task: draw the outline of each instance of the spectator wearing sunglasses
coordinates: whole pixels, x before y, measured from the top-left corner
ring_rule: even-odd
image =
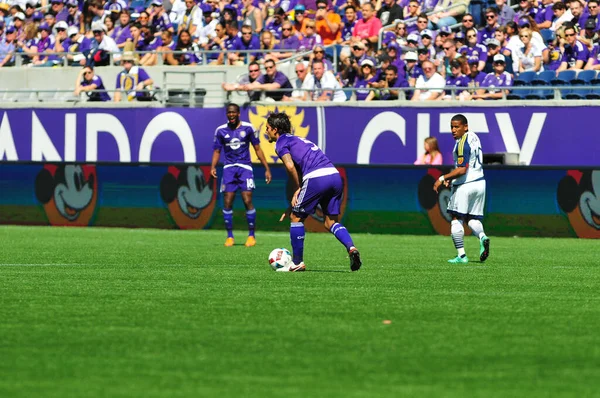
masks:
[[[519,73],[528,71],[539,72],[543,70],[542,61],[542,50],[532,43],[532,32],[529,28],[520,29],[519,37],[524,45],[515,53],[515,57],[518,59],[519,65]]]
[[[589,56],[589,52],[586,46],[581,43],[577,38],[575,27],[568,27],[564,29],[564,40],[560,41],[561,52],[563,54],[560,67],[557,69],[557,73],[567,69],[580,70],[587,64]]]
[[[444,58],[443,56],[442,65],[444,65],[440,68],[440,74],[445,77],[451,74],[452,70],[450,65],[452,61],[463,56],[457,52],[457,47],[455,41],[451,39],[447,39],[443,44]]]
[[[79,73],[76,80],[74,94],[78,98],[82,92],[88,96],[88,101],[92,102],[103,102],[110,101],[111,99],[104,86],[102,79],[94,73],[93,67],[89,66],[85,66]]]
[[[496,54],[502,54],[505,56],[506,64],[506,71],[511,74],[514,74],[513,69],[513,65],[512,53],[508,50],[502,48],[499,40],[495,38],[491,38],[486,44],[488,49],[488,55],[484,72],[487,73],[492,73],[494,69],[493,68],[493,59]],[[541,50],[540,53],[540,58],[541,56]]]
[[[466,38],[467,42],[466,46],[460,49],[460,52],[468,58],[471,57],[476,57],[479,59],[478,70],[483,72],[487,59],[487,48],[483,45],[478,43],[478,32],[473,28],[466,31]]]
[[[293,87],[285,74],[277,70],[275,62],[273,59],[267,59],[264,63],[266,71],[264,75],[259,76],[254,82],[242,85],[235,85],[224,84],[223,87],[226,91],[265,91],[265,97],[273,101],[281,101],[285,97],[290,97],[293,90]],[[286,91],[278,91],[283,89]]]
[[[465,32],[470,29],[475,28],[475,24],[474,17],[470,13],[466,13],[463,17],[461,21],[462,26],[460,28],[463,33],[467,33]]]
[[[479,37],[478,39],[479,43],[484,43],[493,38],[495,38],[495,32],[500,25],[498,23],[498,10],[494,7],[488,7],[485,12],[486,25],[478,31]]]
[[[377,75],[376,77],[374,73],[375,71],[374,62],[370,59],[366,59],[361,62],[360,66],[362,71],[361,76],[357,76],[354,86],[357,90],[355,91],[356,101],[364,101],[372,90],[373,84],[378,81]],[[384,74],[385,72],[381,73]]]
[[[308,62],[303,61],[295,64],[295,70],[296,78],[292,80],[292,84],[294,88],[290,97],[283,97],[283,101],[304,101],[304,93],[301,89],[306,78],[308,74]]]
[[[85,58],[91,49],[92,43],[90,39],[79,33],[78,27],[72,26],[67,29],[67,39],[61,44],[64,52],[69,52],[66,56],[70,65],[85,65]]]
[[[312,65],[314,61],[322,62],[326,71],[333,72],[334,68],[333,69],[333,64],[326,58],[325,57],[325,50],[323,46],[319,45],[317,45],[313,50],[312,54],[310,56],[310,69],[312,69]]]
[[[300,39],[293,32],[293,26],[291,21],[285,21],[282,25],[282,36],[280,42],[274,46],[275,49],[284,50],[290,50],[285,52],[273,52],[272,56],[278,59],[284,59],[292,57],[296,53],[300,47]]]
[[[222,86],[225,91],[242,91],[238,89],[242,86],[248,85],[256,81],[261,75],[260,65],[256,62],[251,62],[248,66],[248,74],[244,75],[239,79],[239,83],[224,83]],[[250,101],[259,101],[261,97],[261,91],[247,91]]]

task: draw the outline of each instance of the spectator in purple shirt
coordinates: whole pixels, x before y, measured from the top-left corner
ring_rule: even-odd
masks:
[[[177,43],[174,51],[181,53],[176,55],[168,51],[165,57],[165,62],[170,65],[192,65],[201,64],[202,60],[199,56],[200,52],[200,48],[192,39],[190,32],[184,29],[180,31]]]
[[[385,73],[385,81],[383,82],[383,86],[379,90],[371,91],[366,98],[365,101],[380,100],[394,100],[398,99],[400,91],[398,88],[407,87],[409,86],[408,82],[404,79],[398,76],[398,71],[397,66],[391,65],[386,68]]]
[[[0,68],[3,67],[14,66],[15,62],[14,54],[17,47],[17,43],[16,38],[17,33],[15,28],[11,26],[5,29],[5,34],[4,38],[0,37]],[[0,27],[0,33],[2,30]]]
[[[494,72],[487,75],[481,84],[481,88],[477,90],[476,94],[471,95],[471,99],[479,100],[502,99],[504,96],[509,94],[509,89],[497,89],[497,87],[511,87],[513,84],[512,76],[504,70],[506,63],[504,55],[500,54],[496,54],[494,57]]]
[[[308,51],[312,50],[316,45],[321,45],[322,41],[321,37],[316,32],[316,27],[315,29],[316,24],[314,20],[308,20],[305,25],[306,33],[304,37],[300,41],[299,51],[301,52]]]
[[[450,62],[451,73],[446,76],[446,88],[450,88],[463,87],[467,88],[469,83],[468,78],[462,72],[463,67],[462,63],[459,59],[455,59]],[[442,98],[445,100],[455,99],[460,97],[464,90],[454,90],[454,96],[451,90],[446,90],[446,95]]]
[[[66,21],[69,26],[75,26],[79,28],[83,25],[83,14],[79,9],[79,5],[77,0],[67,0],[66,4],[67,8],[68,14]]]
[[[342,25],[342,32],[340,40],[340,44],[344,45],[348,45],[352,39],[353,31],[357,21],[357,17],[356,10],[354,6],[348,6],[345,10],[345,20]]]
[[[151,96],[148,90],[153,86],[153,81],[146,71],[144,69],[134,65],[134,56],[132,52],[124,52],[121,60],[124,70],[117,75],[116,84],[116,89],[120,91],[115,91],[114,98],[114,102],[120,102],[122,98],[121,91],[125,91],[129,101],[138,100],[148,100]]]
[[[247,25],[242,27],[241,32],[241,37],[237,37],[233,45],[232,50],[236,51],[245,50],[260,50],[260,42],[258,37],[253,34],[252,27]],[[259,53],[230,53],[229,56],[230,61],[232,64],[236,63],[245,63],[245,59],[249,59],[249,63],[254,61],[257,57]]]
[[[599,70],[600,68],[600,45],[599,43],[595,43],[592,49],[591,54],[585,67],[586,70]]]
[[[274,49],[285,50],[291,50],[284,52],[273,52],[272,56],[278,59],[284,59],[292,57],[298,50],[300,46],[300,39],[293,32],[293,24],[289,21],[285,21],[282,25],[282,35],[279,43],[274,46]]]
[[[483,82],[483,81],[487,75],[483,72],[478,70],[479,61],[479,57],[472,57],[467,59],[467,63],[469,68],[469,74],[465,76],[467,76],[470,88],[479,88]]]
[[[85,66],[79,73],[76,80],[74,94],[77,98],[83,91],[88,96],[88,101],[93,102],[91,101],[103,102],[110,101],[111,99],[104,86],[101,77],[95,74],[92,66]]]
[[[554,19],[554,12],[552,8],[554,1],[552,0],[542,0],[542,6],[540,6],[540,11],[536,14],[535,19],[536,24],[539,29],[548,29],[552,26],[552,22]]]
[[[326,58],[325,57],[325,49],[322,45],[318,45],[316,46],[315,46],[311,55],[310,56],[310,63],[311,67],[314,61],[318,61],[322,62],[324,66],[324,69],[327,73],[327,71],[334,72],[333,64]]]
[[[485,68],[485,66],[487,59],[487,48],[483,45],[478,43],[478,33],[476,29],[472,28],[466,32],[467,45],[459,50],[462,54],[468,58],[472,57],[476,57],[479,59],[478,70],[481,71]]]
[[[115,27],[111,36],[115,41],[120,49],[124,48],[127,41],[131,41],[133,37],[132,38],[130,23],[130,14],[128,10],[123,10],[119,17],[119,24]]]
[[[70,65],[85,65],[85,58],[92,46],[91,40],[80,34],[78,28],[74,26],[68,27],[67,33],[68,37],[62,44],[63,51],[68,52],[66,56]]]
[[[223,84],[223,89],[227,91],[265,91],[265,97],[275,101],[281,101],[285,97],[290,97],[293,89],[293,87],[286,76],[281,72],[277,71],[275,61],[271,59],[267,59],[264,63],[266,71],[266,74],[259,76],[254,82],[242,85],[230,84]],[[279,90],[281,89],[287,89],[287,91],[270,91],[273,90]]]
[[[377,78],[374,74],[375,67],[373,61],[370,59],[364,59],[361,63],[362,74],[357,77],[353,87],[357,89],[355,92],[356,100],[359,101],[364,101],[372,90],[371,89],[371,84],[377,82]]]
[[[55,18],[56,22],[63,21],[67,22],[66,21],[69,14],[68,10],[64,7],[64,5],[63,0],[51,0],[51,9],[55,16]]]
[[[49,25],[43,22],[38,28],[38,30],[40,37],[36,44],[37,49],[37,53],[50,52],[55,52],[53,51],[55,39],[53,35],[51,35],[51,29]],[[36,66],[53,66],[54,64],[50,55],[46,54],[47,55],[40,55],[34,59],[33,64]]]
[[[499,27],[498,20],[498,12],[497,8],[493,7],[488,7],[485,11],[486,25],[479,30],[479,34],[478,41],[480,43],[484,43],[488,40],[495,37],[495,30]]]
[[[565,43],[561,42],[562,52],[563,54],[560,67],[557,69],[557,73],[569,69],[579,70],[583,69],[587,62],[588,62],[589,52],[586,46],[581,43],[577,38],[576,28],[572,27],[568,27],[564,29]]]
[[[157,64],[158,59],[158,55],[155,53],[162,44],[162,40],[160,36],[155,36],[155,34],[152,27],[147,25],[140,28],[141,37],[138,41],[136,50],[138,51],[147,52],[139,56],[141,56],[139,63],[143,66],[152,66]]]
[[[162,0],[152,0],[151,7],[147,10],[150,14],[150,22],[154,28],[155,33],[153,34],[159,38],[162,32],[163,31],[168,30],[173,33],[174,29],[168,15],[164,9]]]
[[[285,9],[278,7],[275,11],[273,16],[269,22],[266,25],[264,30],[270,31],[278,41],[281,37],[282,33],[282,25],[286,15]]]

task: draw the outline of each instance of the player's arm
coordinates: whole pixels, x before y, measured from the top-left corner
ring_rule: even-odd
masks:
[[[211,163],[211,169],[210,173],[213,178],[217,178],[217,172],[216,168],[219,160],[220,158],[220,149],[214,149],[212,158]]]
[[[268,185],[271,181],[272,176],[271,175],[270,168],[266,160],[266,158],[260,146],[260,144],[256,144],[255,146],[254,144],[254,149],[259,160],[266,170],[265,173],[265,180]]]
[[[468,169],[469,161],[471,154],[471,149],[468,142],[465,140],[458,145],[457,152],[457,167],[453,170],[446,174],[440,176],[434,185],[433,189],[437,192],[441,184],[447,185],[452,180],[460,177],[466,174]]]

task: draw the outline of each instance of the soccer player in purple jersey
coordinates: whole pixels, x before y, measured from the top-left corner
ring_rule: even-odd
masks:
[[[270,142],[276,142],[275,148],[277,154],[283,163],[295,189],[291,202],[291,206],[281,217],[280,222],[287,216],[291,218],[290,236],[293,253],[293,264],[288,268],[288,272],[298,272],[306,269],[303,259],[305,232],[304,222],[307,217],[315,212],[317,205],[321,205],[325,218],[324,225],[346,248],[349,254],[351,271],[357,271],[362,265],[359,253],[355,246],[349,233],[343,225],[338,221],[343,191],[343,182],[336,168],[320,149],[311,141],[292,135],[290,121],[286,113],[273,113],[268,117],[266,130]],[[301,170],[302,184],[297,168]]]
[[[227,123],[220,126],[215,131],[211,169],[211,175],[217,179],[217,172],[216,168],[222,150],[224,154],[224,163],[221,190],[224,194],[223,216],[227,232],[226,247],[234,246],[233,223],[233,213],[232,208],[237,190],[241,190],[242,197],[246,210],[246,217],[248,225],[249,233],[245,246],[250,247],[256,245],[255,233],[256,211],[252,202],[252,191],[255,187],[250,154],[250,144],[254,147],[257,157],[266,169],[265,176],[268,185],[271,181],[271,172],[263,152],[260,147],[260,142],[258,134],[251,124],[240,120],[240,107],[235,104],[229,104],[226,109]]]

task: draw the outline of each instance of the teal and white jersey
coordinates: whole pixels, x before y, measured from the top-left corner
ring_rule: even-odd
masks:
[[[482,165],[482,153],[480,140],[477,135],[471,132],[466,132],[461,138],[457,140],[453,152],[453,156],[456,167],[467,167],[467,171],[466,174],[453,180],[453,185],[459,185],[476,181],[483,180],[484,176]]]

